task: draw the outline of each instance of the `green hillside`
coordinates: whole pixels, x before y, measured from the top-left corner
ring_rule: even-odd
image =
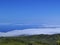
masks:
[[[42,35],[36,35],[28,36],[24,36],[12,37],[0,37],[0,45],[60,45],[60,34],[49,35],[45,35],[41,34]]]

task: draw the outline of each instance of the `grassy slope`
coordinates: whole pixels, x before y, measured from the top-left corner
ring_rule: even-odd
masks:
[[[27,36],[14,37],[1,37],[0,40],[0,45],[60,45],[59,42],[60,44],[60,34],[55,34],[53,35],[39,35]]]

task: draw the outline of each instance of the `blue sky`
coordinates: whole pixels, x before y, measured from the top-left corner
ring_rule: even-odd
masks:
[[[5,23],[3,24],[7,23],[6,24],[10,23],[15,24],[60,24],[60,0],[0,0],[0,23]]]

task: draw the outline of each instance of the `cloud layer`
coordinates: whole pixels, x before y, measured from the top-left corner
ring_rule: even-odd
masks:
[[[12,36],[25,35],[31,35],[44,34],[51,34],[60,33],[60,28],[38,28],[36,29],[30,29],[18,30],[14,30],[7,32],[0,32],[0,37],[3,37],[1,36],[6,37]]]

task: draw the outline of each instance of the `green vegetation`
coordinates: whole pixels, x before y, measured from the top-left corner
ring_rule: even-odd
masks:
[[[18,37],[20,36],[16,37],[0,37],[0,45],[60,45],[60,34],[49,35],[45,35],[41,34],[42,35],[38,35],[26,36],[22,36]]]

